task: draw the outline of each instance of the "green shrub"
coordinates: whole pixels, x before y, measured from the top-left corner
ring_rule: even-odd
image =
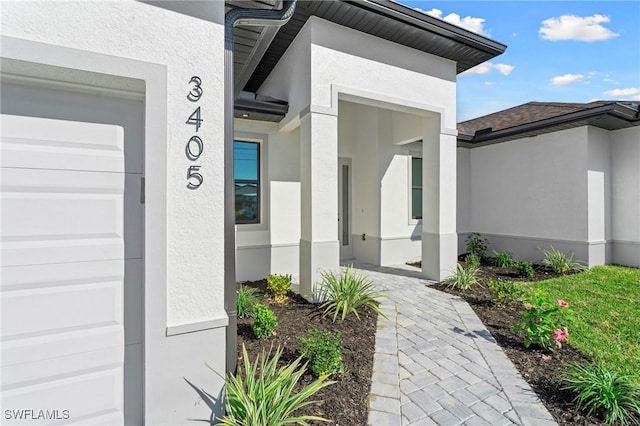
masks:
[[[236,375],[229,375],[225,380],[226,388],[225,408],[227,413],[220,424],[231,426],[276,426],[294,424],[308,425],[308,421],[330,422],[320,416],[302,415],[295,415],[296,411],[303,407],[317,402],[308,399],[321,389],[334,383],[324,376],[305,386],[297,394],[294,389],[306,370],[306,364],[302,365],[302,357],[298,358],[290,364],[284,367],[278,368],[278,363],[282,354],[282,349],[278,348],[274,355],[270,358],[271,350],[267,354],[263,351],[252,364],[249,358],[246,349],[243,344],[242,353],[244,372],[241,364]]]
[[[561,299],[559,299],[554,303],[547,300],[545,293],[541,291],[537,291],[530,302],[530,308],[525,311],[519,311],[524,320],[514,325],[513,329],[515,333],[525,332],[524,344],[527,349],[531,344],[536,344],[545,349],[553,349],[552,346],[561,347],[563,342],[569,337],[568,326],[572,320],[572,316],[568,303]]]
[[[493,252],[495,259],[496,266],[504,268],[512,266],[515,262],[514,258],[512,256],[509,252],[505,251],[498,252],[494,251]]]
[[[261,303],[259,303],[254,306],[254,320],[252,326],[253,331],[257,338],[262,339],[270,337],[274,332],[278,324],[277,317],[273,311],[266,305]]]
[[[573,260],[574,253],[568,256],[564,253],[551,247],[549,250],[545,250],[544,253],[545,258],[542,260],[542,264],[549,267],[557,273],[561,274],[565,274],[572,271],[582,271],[587,269],[581,262]]]
[[[472,267],[479,268],[481,264],[481,258],[477,255],[474,253],[470,253],[465,256],[465,262],[466,262],[468,266]]]
[[[257,290],[254,288],[243,286],[241,285],[237,291],[237,314],[239,318],[244,318],[253,315],[255,305],[258,303]]]
[[[343,344],[340,333],[324,332],[318,329],[308,330],[309,337],[299,337],[298,340],[302,350],[303,357],[308,360],[311,371],[317,376],[329,376],[335,374],[345,375],[345,368],[342,360]]]
[[[270,274],[267,279],[267,289],[270,294],[274,300],[281,303],[287,300],[287,294],[290,289],[292,280],[291,275]]]
[[[333,314],[333,322],[340,313],[343,321],[348,313],[352,313],[360,320],[358,310],[362,308],[368,308],[379,315],[385,316],[380,310],[376,301],[379,295],[374,289],[373,283],[364,277],[355,273],[352,267],[347,267],[343,274],[337,275],[330,271],[326,271],[322,273],[322,279],[318,293],[318,297],[324,301],[320,307],[323,311],[323,316]]]
[[[499,280],[489,279],[488,286],[492,293],[494,298],[494,303],[498,306],[503,306],[509,303],[517,300],[524,295],[524,290],[520,286],[509,280]]]
[[[451,276],[444,280],[444,283],[447,287],[462,290],[468,290],[471,286],[479,284],[477,279],[478,267],[472,266],[468,266],[466,269],[459,264],[457,264],[455,273]]]
[[[466,241],[466,245],[467,253],[472,253],[476,255],[481,259],[485,256],[487,248],[487,239],[481,236],[481,233],[473,232],[467,237]]]
[[[564,375],[563,389],[572,391],[577,394],[574,400],[577,410],[585,410],[587,415],[590,416],[599,410],[603,410],[606,423],[610,425],[619,425],[640,424],[640,386],[630,381],[629,377],[620,375],[604,366],[596,365],[590,365],[572,364],[570,368]]]
[[[534,277],[535,273],[532,262],[524,261],[522,261],[515,264],[519,276],[529,278]]]

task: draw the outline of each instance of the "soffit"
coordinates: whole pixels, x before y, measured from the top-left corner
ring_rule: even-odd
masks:
[[[458,74],[502,53],[506,46],[407,7],[390,1],[383,0],[327,1],[299,0],[296,5],[295,13],[288,23],[278,31],[254,72],[243,89],[250,92],[256,92],[268,76],[310,16],[316,16],[334,23],[422,51],[456,61]]]

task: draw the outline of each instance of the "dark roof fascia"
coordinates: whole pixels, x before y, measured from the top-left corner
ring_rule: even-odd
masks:
[[[234,110],[241,115],[243,113],[249,114],[248,119],[251,119],[251,114],[256,113],[261,116],[265,115],[273,118],[268,121],[281,121],[287,113],[289,108],[288,103],[276,102],[271,102],[262,100],[239,98],[235,100],[234,106]]]
[[[351,3],[389,17],[395,20],[438,34],[455,41],[496,56],[502,54],[506,50],[507,45],[501,43],[444,21],[413,9],[407,6],[388,0],[350,0],[346,3]]]
[[[611,115],[629,122],[638,122],[640,125],[640,111],[634,108],[617,102],[612,103],[589,109],[558,116],[492,132],[475,135],[470,141],[465,137],[458,136],[459,146],[468,147],[484,146],[493,143],[497,143],[508,138],[515,139],[514,136],[549,129],[555,126],[574,122],[578,122],[604,115]]]

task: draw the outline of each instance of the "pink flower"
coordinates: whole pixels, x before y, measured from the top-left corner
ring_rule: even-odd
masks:
[[[558,305],[564,308],[569,307],[569,304],[565,301],[562,299],[557,299],[556,301]]]
[[[559,330],[559,329],[554,330],[554,334],[553,339],[558,342],[562,342],[566,340],[569,336],[568,330],[566,326],[563,330]]]
[[[547,362],[551,360],[553,358],[549,355],[542,354],[541,357],[543,361]]]

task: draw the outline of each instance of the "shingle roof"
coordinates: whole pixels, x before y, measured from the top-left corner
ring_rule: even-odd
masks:
[[[531,102],[491,114],[470,120],[458,123],[457,128],[460,133],[473,134],[479,130],[491,128],[494,131],[505,129],[567,114],[590,109],[614,103],[616,101],[595,101],[588,103],[570,103],[548,102]]]
[[[532,102],[474,119],[458,123],[458,145],[466,147],[482,146],[521,138],[534,136],[554,131],[589,125],[608,130],[615,130],[635,126],[640,126],[640,110],[637,103],[629,101],[594,101],[589,103],[570,103]]]

